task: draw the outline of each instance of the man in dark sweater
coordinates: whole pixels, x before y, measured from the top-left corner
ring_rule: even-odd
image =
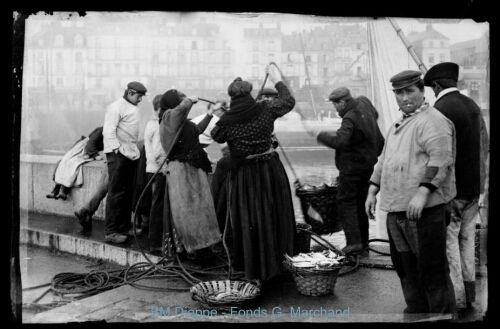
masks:
[[[361,254],[368,247],[369,225],[364,206],[368,191],[369,181],[378,157],[381,153],[385,141],[377,122],[378,112],[366,96],[352,97],[348,88],[341,87],[336,89],[329,95],[329,99],[333,104],[342,120],[341,127],[335,132],[323,131],[316,135],[317,141],[335,150],[335,163],[339,172],[338,181],[337,204],[338,216],[346,237],[346,245],[343,250],[347,254]]]
[[[432,88],[437,98],[433,106],[453,122],[456,132],[456,152],[455,173],[457,196],[449,203],[451,214],[451,221],[447,228],[447,255],[450,266],[450,274],[454,288],[457,305],[458,309],[470,308],[475,300],[475,216],[478,211],[478,198],[484,191],[485,181],[486,161],[489,151],[489,142],[484,120],[480,108],[472,99],[460,93],[457,87],[457,83],[459,72],[459,67],[456,63],[446,62],[435,65],[429,69],[424,78],[425,85]]]

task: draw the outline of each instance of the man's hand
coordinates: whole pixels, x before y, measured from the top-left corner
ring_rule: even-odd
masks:
[[[199,100],[197,96],[191,96],[187,97],[194,103],[192,104],[196,104]]]
[[[375,220],[375,216],[374,216],[376,209],[376,202],[377,204],[376,194],[378,193],[379,189],[378,187],[372,184],[371,184],[369,188],[368,194],[365,203],[365,211],[367,215],[370,220]]]
[[[407,218],[411,220],[418,220],[421,218],[422,212],[426,204],[427,204],[428,198],[431,192],[429,189],[423,186],[420,186],[418,191],[412,199],[410,200],[406,214]]]

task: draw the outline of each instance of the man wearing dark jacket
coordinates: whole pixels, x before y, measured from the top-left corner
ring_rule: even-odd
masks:
[[[459,67],[456,63],[446,62],[435,65],[429,69],[424,78],[425,86],[431,87],[437,97],[434,106],[438,110],[454,123],[456,134],[456,158],[455,163],[456,197],[450,201],[451,221],[447,228],[447,255],[450,266],[450,274],[454,288],[457,305],[458,309],[470,308],[475,300],[475,216],[478,210],[478,198],[484,191],[486,159],[489,151],[489,143],[484,121],[479,107],[472,99],[460,93],[457,87]]]
[[[364,205],[367,195],[369,184],[369,179],[372,173],[378,157],[382,151],[385,140],[377,123],[378,112],[366,96],[352,97],[349,88],[341,87],[336,89],[329,95],[329,99],[333,104],[342,120],[341,127],[335,132],[322,131],[317,134],[317,141],[335,150],[335,164],[339,171],[338,182],[337,205],[338,216],[346,237],[346,245],[342,250],[347,254],[361,254],[368,245],[369,228],[368,217],[365,212]]]

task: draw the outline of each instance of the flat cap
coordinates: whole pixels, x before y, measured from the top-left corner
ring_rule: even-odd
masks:
[[[127,88],[131,90],[133,90],[139,94],[145,95],[147,91],[146,87],[141,83],[136,81],[134,81],[129,83],[128,82]]]
[[[420,80],[421,79],[420,77],[422,73],[420,71],[410,70],[405,70],[393,76],[390,80],[392,84],[393,90],[401,89],[409,86],[414,84]]]
[[[261,95],[266,96],[278,96],[278,93],[276,89],[270,88],[264,88],[262,91]]]
[[[351,98],[350,90],[348,88],[344,87],[339,87],[332,91],[328,97],[329,101],[336,102],[343,99]]]
[[[430,68],[427,72],[424,77],[424,82],[425,86],[431,86],[431,82],[436,79],[444,78],[448,78],[453,80],[458,81],[459,71],[459,67],[456,63],[448,62],[444,62],[435,65]]]

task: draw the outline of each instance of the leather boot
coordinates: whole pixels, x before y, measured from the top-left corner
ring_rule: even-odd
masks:
[[[57,196],[58,199],[66,200],[67,198],[67,194],[68,194],[70,189],[66,187],[61,185],[61,187]]]
[[[346,245],[342,250],[346,255],[351,254],[360,254],[364,252],[364,247],[362,242],[357,218],[356,211],[351,209],[347,206],[338,207],[339,220],[341,224],[346,237]]]
[[[89,230],[92,228],[92,214],[89,213],[87,209],[83,208],[82,208],[79,210],[74,212],[75,216],[78,218],[79,222],[79,223],[84,229]]]
[[[50,193],[46,195],[47,198],[54,199],[58,199],[58,194],[61,186],[60,184],[56,184],[53,189]]]

